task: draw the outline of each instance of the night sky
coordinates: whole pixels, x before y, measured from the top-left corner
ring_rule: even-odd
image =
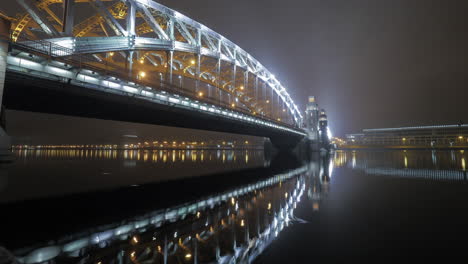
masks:
[[[464,105],[468,100],[468,37],[466,32],[468,25],[468,0],[385,0],[292,0],[288,1],[270,0],[239,0],[235,1],[219,0],[159,0],[164,4],[204,24],[233,41],[260,61],[284,84],[300,108],[304,109],[307,96],[315,94],[320,105],[328,111],[332,132],[338,136],[368,128],[447,123],[468,122],[468,108]],[[9,123],[24,120],[8,120]]]
[[[258,59],[285,85],[295,101],[303,110],[307,96],[314,95],[318,97],[319,104],[328,111],[332,131],[338,135],[358,131],[363,128],[386,127],[426,124],[468,122],[468,36],[468,0],[435,0],[295,0],[286,1],[272,0],[246,0],[230,1],[208,0],[188,1],[162,0],[161,2],[195,19],[227,37]]]

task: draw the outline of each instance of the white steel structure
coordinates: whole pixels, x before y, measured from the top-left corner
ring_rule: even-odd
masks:
[[[28,0],[15,0],[26,12],[12,19],[12,40],[25,45],[34,40],[44,40],[65,48],[70,52],[50,53],[58,57],[64,57],[83,54],[92,59],[85,62],[96,67],[106,64],[106,70],[111,68],[113,72],[124,72],[132,79],[154,84],[163,83],[179,86],[182,90],[189,91],[201,101],[210,99],[218,102],[223,106],[292,126],[298,127],[303,117],[283,85],[262,64],[241,48],[226,38],[203,25],[178,12],[151,0]]]

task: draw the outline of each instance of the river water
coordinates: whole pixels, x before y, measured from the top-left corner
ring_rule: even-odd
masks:
[[[466,255],[468,228],[468,190],[466,164],[467,154],[463,151],[390,150],[386,151],[338,151],[326,156],[313,155],[310,159],[300,159],[293,155],[270,155],[258,150],[190,150],[141,150],[137,151],[61,150],[24,150],[15,152],[16,161],[0,168],[0,247],[0,255],[14,257],[21,263],[282,263],[333,262],[354,259],[411,255],[421,257],[436,255]]]

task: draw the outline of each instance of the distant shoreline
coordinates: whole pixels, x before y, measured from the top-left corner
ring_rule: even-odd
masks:
[[[394,150],[398,149],[417,150],[468,150],[468,146],[438,146],[434,147],[428,146],[421,146],[399,145],[397,146],[342,146],[335,148],[338,150],[364,150],[385,149]]]

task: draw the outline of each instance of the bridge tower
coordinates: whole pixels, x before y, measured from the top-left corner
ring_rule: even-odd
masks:
[[[306,130],[308,139],[310,143],[310,148],[315,151],[319,149],[319,107],[316,101],[316,100],[315,96],[311,96],[308,98],[308,102],[306,107],[305,116],[305,120],[304,118],[305,123],[304,126]]]
[[[324,148],[327,150],[331,149],[330,148],[330,136],[328,124],[328,119],[326,113],[324,109],[320,109],[319,120],[319,136],[320,148]]]
[[[309,140],[313,141],[317,141],[318,140],[319,122],[319,108],[317,103],[316,102],[315,96],[310,96],[308,99],[308,103],[306,107],[305,129],[307,130]]]

